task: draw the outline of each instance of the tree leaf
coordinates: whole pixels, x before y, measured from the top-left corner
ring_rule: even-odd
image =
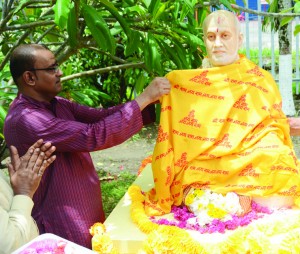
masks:
[[[161,40],[158,42],[160,47],[162,51],[162,52],[166,52],[169,57],[168,58],[176,65],[177,69],[182,69],[183,66],[181,61],[178,55],[178,53],[175,49],[173,45],[173,47],[170,46],[162,40]]]
[[[0,122],[3,124],[0,124],[1,127],[3,127],[3,125],[5,118],[7,114],[7,111],[2,107],[4,106],[0,106]]]
[[[124,31],[127,37],[128,44],[128,48],[127,46],[126,49],[125,55],[127,56],[135,52],[136,52],[137,49],[138,48],[133,45],[137,42],[134,40],[138,39],[137,33],[134,33],[130,28],[127,22],[119,13],[118,9],[116,9],[114,5],[110,2],[106,0],[100,0],[101,4],[109,11],[120,24]]]
[[[180,11],[180,22],[184,22],[185,21],[188,14],[191,10],[188,5],[183,5]]]
[[[70,1],[68,0],[57,0],[53,8],[55,14],[54,19],[55,24],[57,24],[61,29],[65,29],[67,24],[68,16],[70,9]]]
[[[149,13],[153,16],[154,16],[158,9],[160,5],[161,1],[159,0],[152,0],[150,3],[150,4],[148,8]]]
[[[178,15],[180,11],[180,3],[179,2],[175,2],[174,4],[173,2],[172,8],[173,6],[172,14],[174,19],[177,19]]]
[[[292,17],[286,17],[282,18],[282,20],[280,21],[280,25],[281,27],[287,24],[292,20],[295,18]]]
[[[69,44],[72,48],[76,48],[78,44],[77,31],[77,19],[75,11],[75,7],[73,6],[70,10],[68,17],[67,26],[67,30],[69,38]]]
[[[147,74],[146,72],[142,71],[141,71],[139,75],[135,84],[135,89],[137,93],[138,94],[142,92],[144,87],[145,87],[145,83],[146,84],[148,79]]]
[[[299,1],[295,3],[294,8],[294,12],[296,13],[300,13],[300,2]]]
[[[125,49],[125,56],[129,56],[138,51],[138,50],[140,46],[140,33],[136,31],[133,31],[132,30],[130,39],[129,39]]]
[[[154,2],[156,1],[148,0],[143,0],[143,2],[148,9],[150,5],[153,1]]]
[[[104,50],[108,50],[109,52],[114,54],[116,47],[115,39],[114,38],[111,34],[106,22],[104,20],[100,14],[91,6],[90,6],[83,4],[82,9],[82,13],[85,19],[87,25],[91,32],[93,37],[97,43],[99,47],[103,49]]]
[[[127,23],[127,22],[119,13],[118,9],[116,9],[114,5],[108,1],[106,0],[100,0],[101,4],[115,17],[122,27],[125,33],[129,38],[131,34],[131,32],[130,28]]]
[[[147,40],[146,38],[144,54],[146,68],[152,73],[157,73],[161,75],[162,75],[161,56],[161,55],[158,49],[159,49],[159,47],[155,40],[155,37],[151,34],[148,33]]]
[[[294,36],[296,36],[299,32],[300,34],[300,24],[299,24],[295,26],[294,32]]]
[[[152,22],[155,22],[158,18],[159,20],[159,18],[164,12],[166,8],[166,3],[165,3],[161,4],[161,5],[153,15]]]
[[[195,50],[197,47],[204,46],[204,43],[202,39],[201,39],[197,36],[184,30],[176,28],[173,28],[173,31],[177,32],[177,33],[186,37],[189,43]]]
[[[192,3],[196,1],[183,0],[184,4],[185,2],[184,7],[185,5],[188,9],[193,10],[194,6],[195,3]]]
[[[220,0],[220,3],[224,5],[227,9],[233,12],[234,12],[234,10],[231,5],[231,3],[227,0]]]

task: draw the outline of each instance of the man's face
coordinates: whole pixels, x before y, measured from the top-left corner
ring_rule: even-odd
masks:
[[[242,43],[242,39],[243,39],[242,35],[238,33],[235,21],[231,18],[223,16],[215,16],[210,19],[208,23],[206,34],[204,37],[204,41],[206,46],[208,57],[213,66],[222,66],[231,64],[235,62],[239,58],[238,51]]]
[[[35,57],[36,61],[34,67],[33,74],[34,72],[35,82],[33,88],[40,98],[40,99],[44,100],[49,101],[61,91],[62,89],[60,78],[62,76],[62,72],[58,69],[54,69],[57,67],[57,62],[54,55],[51,51],[44,49],[46,50],[37,50],[35,53]]]

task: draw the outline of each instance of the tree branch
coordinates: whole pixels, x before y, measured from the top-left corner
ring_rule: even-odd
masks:
[[[232,8],[242,11],[252,14],[255,14],[260,16],[273,17],[300,17],[300,14],[298,13],[273,13],[258,11],[252,10],[247,8],[241,7],[235,4],[231,4]]]
[[[58,63],[61,63],[68,59],[69,57],[77,51],[77,48],[72,48],[68,45],[68,41],[65,41],[55,53]]]
[[[8,13],[8,10],[7,1],[5,1],[6,5],[5,4],[7,15],[4,15],[4,12],[2,19],[0,23],[0,31],[4,31],[3,27],[4,28],[6,24],[9,20],[15,13],[15,11],[13,8],[10,12],[10,9]],[[51,5],[51,0],[32,0],[24,3],[17,9],[21,10],[28,6],[32,4],[41,3],[50,3]],[[12,5],[13,1],[13,0],[8,4]]]
[[[260,16],[277,17],[300,17],[300,14],[298,13],[272,13],[268,12],[258,11],[243,7],[241,7],[235,4],[231,4],[232,8],[242,11],[252,14],[255,14]],[[201,8],[204,6],[216,6],[222,4],[218,1],[220,0],[212,0],[209,2],[204,2],[200,4],[195,5],[195,8]]]
[[[56,24],[53,25],[44,32],[36,41],[36,43],[39,43],[52,29],[56,27]]]
[[[106,52],[95,47],[87,47],[89,48],[100,53],[109,57],[113,60],[120,63],[125,64],[126,62],[125,60],[118,57],[112,55]]]
[[[74,74],[61,78],[61,82],[63,82],[77,78],[83,78],[81,77],[91,76],[96,74],[110,72],[110,71],[114,71],[122,69],[133,68],[143,67],[144,66],[144,62],[140,62],[136,63],[131,63],[120,65],[111,66],[109,67],[96,69],[83,72]]]
[[[14,45],[14,46],[9,49],[11,50],[9,50],[0,64],[0,70],[2,70],[7,62],[9,61],[9,56],[10,58],[11,53],[20,43],[26,39],[31,32],[31,30],[27,30],[29,31],[26,31]]]
[[[21,25],[17,24],[19,25],[7,26],[2,29],[2,31],[6,31],[11,30],[9,31],[16,30],[20,30],[24,29],[33,28],[40,26],[54,25],[55,24],[54,21],[51,20],[47,21],[41,21],[33,22]]]

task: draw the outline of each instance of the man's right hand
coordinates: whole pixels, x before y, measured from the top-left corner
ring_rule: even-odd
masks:
[[[157,77],[152,80],[152,81],[139,96],[135,99],[139,105],[140,109],[142,110],[148,105],[160,99],[160,97],[166,94],[169,94],[171,87],[171,85],[168,79],[163,77]]]
[[[56,156],[52,155],[56,148],[52,146],[50,142],[43,144],[43,140],[41,138],[29,148],[25,155],[20,158],[17,149],[13,146],[10,147],[11,159],[11,163],[8,164],[8,168],[10,177],[11,184],[15,195],[26,195],[32,198],[35,192],[39,185],[42,176],[45,169],[55,160]]]

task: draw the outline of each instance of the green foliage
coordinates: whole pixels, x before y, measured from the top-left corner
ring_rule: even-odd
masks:
[[[107,24],[100,13],[98,13],[96,9],[88,5],[84,4],[82,6],[82,13],[86,23],[93,37],[97,43],[100,48],[112,54],[116,53],[115,52],[116,44],[115,40],[110,32],[110,31]]]
[[[299,24],[295,26],[294,32],[294,36],[296,36],[299,32],[300,34],[300,24]]]
[[[62,78],[64,88],[61,95],[74,101],[94,107],[115,105],[132,99],[140,94],[154,76],[162,76],[173,69],[183,69],[198,68],[201,64],[205,50],[202,38],[202,21],[209,12],[209,8],[203,7],[194,8],[204,2],[204,0],[145,0],[141,1],[133,0],[109,0],[83,0],[32,1],[24,0],[20,1],[12,0],[3,2],[0,11],[0,75],[2,86],[7,88],[1,95],[1,104],[6,111],[16,91],[15,86],[10,86],[11,78],[8,71],[8,63],[11,52],[18,45],[24,43],[42,43],[46,45],[53,51],[65,74],[65,82]],[[221,0],[220,3],[230,9],[235,0]],[[294,7],[295,12],[298,7],[298,0]],[[299,25],[294,31],[300,31]]]
[[[300,1],[295,1],[294,10],[295,13],[300,13]]]
[[[263,20],[263,27],[264,31],[270,24],[271,30],[277,31],[288,24],[295,19],[293,18],[295,17],[285,17],[281,18],[270,16],[266,16]],[[300,1],[298,0],[294,1],[295,3],[293,7],[282,10],[278,7],[282,6],[282,4],[279,0],[266,0],[269,6],[268,8],[268,12],[273,13],[292,13],[292,12],[296,13],[300,13]],[[300,31],[300,25],[296,25],[294,31],[294,36],[296,36]]]
[[[194,17],[195,12],[194,7],[200,1],[179,0],[171,1],[110,1],[104,0],[96,1],[62,0],[52,1],[47,4],[27,1],[18,2],[13,0],[9,6],[5,1],[1,14],[0,35],[3,39],[0,43],[1,50],[0,57],[0,72],[7,66],[10,53],[15,46],[22,43],[44,43],[53,50],[66,75],[113,66],[121,66],[112,72],[108,68],[100,74],[85,74],[75,80],[62,84],[65,88],[61,95],[84,104],[96,106],[103,105],[114,105],[128,100],[139,94],[154,76],[164,76],[170,69],[181,68],[198,68],[201,64],[201,60],[205,51],[202,39],[200,24]],[[202,20],[208,12],[201,9],[198,13],[197,19]],[[138,67],[121,68],[123,64],[136,63]],[[95,62],[89,65],[80,62]],[[96,93],[91,93],[89,89],[94,89]],[[10,77],[6,78],[4,82],[8,82]],[[3,104],[9,103],[7,99]],[[73,58],[79,58],[79,62]],[[132,76],[127,74],[132,72]]]
[[[161,53],[158,49],[158,46],[154,36],[152,34],[148,34],[147,38],[145,40],[145,45],[144,56],[146,68],[150,73],[154,73],[157,72],[160,76],[164,75],[162,74],[161,57]]]
[[[264,30],[268,25],[271,25],[271,29],[275,31],[277,31],[279,29],[280,23],[279,19],[275,17],[265,17],[263,20],[263,26]],[[270,1],[271,0],[266,0],[269,5],[268,10],[270,12],[278,13],[278,0]]]
[[[55,14],[54,18],[54,22],[62,29],[66,28],[67,23],[71,4],[69,0],[57,0],[53,8]]]
[[[99,171],[98,174],[100,178],[101,184],[102,197],[103,207],[106,217],[110,216],[109,215],[115,207],[120,200],[125,194],[130,185],[133,183],[136,178],[136,175],[134,175],[129,172],[124,171],[122,172],[117,176],[112,176],[108,173],[103,171]]]
[[[67,24],[67,32],[69,37],[68,40],[71,48],[76,48],[78,45],[79,44],[77,36],[78,32],[77,25],[76,14],[74,5],[70,10],[68,17]]]

